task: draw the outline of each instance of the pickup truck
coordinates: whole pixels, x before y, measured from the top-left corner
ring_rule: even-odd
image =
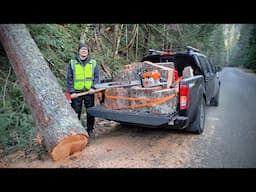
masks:
[[[175,111],[171,114],[154,114],[139,112],[133,112],[125,110],[114,110],[108,109],[102,104],[97,105],[88,109],[88,113],[93,116],[115,121],[124,124],[128,124],[154,128],[163,127],[178,129],[199,134],[203,132],[205,124],[205,105],[217,106],[219,105],[220,83],[219,73],[221,69],[212,65],[206,56],[197,49],[187,45],[185,51],[170,52],[158,51],[150,49],[149,54],[143,57],[142,61],[149,61],[153,63],[166,62],[174,62],[174,67],[178,73],[178,77],[183,76],[183,72],[184,68],[190,67],[193,74],[191,77],[183,78],[178,85],[177,106],[175,106]]]

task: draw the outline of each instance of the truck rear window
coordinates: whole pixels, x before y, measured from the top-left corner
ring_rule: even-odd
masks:
[[[166,56],[158,55],[150,55],[143,57],[144,58],[140,61],[142,62],[145,61],[149,61],[154,63],[167,62],[174,62],[174,55],[169,56],[171,55]]]

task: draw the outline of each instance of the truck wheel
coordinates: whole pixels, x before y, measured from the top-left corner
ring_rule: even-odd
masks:
[[[185,129],[185,131],[192,132],[192,133],[201,134],[203,132],[205,123],[205,102],[203,97],[201,97],[201,99],[199,103],[197,113],[194,121],[190,124],[188,128]]]
[[[219,100],[220,88],[214,98],[213,97],[210,103],[211,106],[218,106],[219,104]]]

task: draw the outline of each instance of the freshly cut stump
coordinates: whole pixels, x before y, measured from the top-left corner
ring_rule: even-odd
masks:
[[[75,153],[78,152],[82,151],[84,149],[88,142],[88,138],[84,135],[71,135],[66,138],[60,141],[53,149],[51,154],[53,159],[56,161],[62,160]]]

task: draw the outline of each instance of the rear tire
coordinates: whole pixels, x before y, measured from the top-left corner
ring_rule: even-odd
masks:
[[[203,97],[201,97],[198,107],[196,116],[194,121],[190,124],[188,128],[185,129],[185,131],[192,132],[192,133],[201,134],[203,132],[205,124],[205,101]]]

